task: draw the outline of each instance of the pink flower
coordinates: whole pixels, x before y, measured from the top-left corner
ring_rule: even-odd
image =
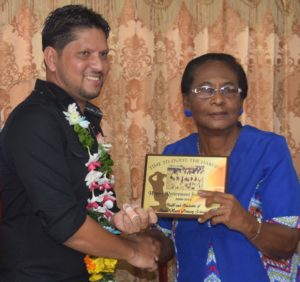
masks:
[[[109,210],[108,209],[104,212],[104,216],[108,219],[110,219],[113,215],[113,213]]]
[[[108,182],[107,182],[103,184],[104,189],[107,190],[111,189],[112,187],[110,183]]]
[[[106,182],[102,184],[99,186],[99,188],[102,192],[104,190],[108,190],[112,189],[112,185],[108,182]]]
[[[99,167],[101,167],[101,163],[96,161],[88,163],[88,166],[87,164],[88,171],[91,171],[97,169]]]
[[[96,189],[99,189],[100,187],[101,186],[97,183],[95,182],[91,182],[93,183],[90,183],[89,188],[90,191],[92,191]]]
[[[97,209],[99,205],[95,202],[89,202],[86,207],[86,209],[93,209],[93,208]]]
[[[96,137],[98,144],[102,144],[106,142],[105,141],[104,138],[100,132],[99,132]]]
[[[110,201],[114,202],[115,201],[115,197],[108,195],[104,195],[104,196],[101,202],[102,205],[105,205],[105,202]]]

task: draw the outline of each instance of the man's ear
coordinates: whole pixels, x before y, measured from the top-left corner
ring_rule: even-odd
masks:
[[[47,46],[44,50],[44,59],[45,63],[49,70],[53,72],[56,71],[56,67],[57,57],[58,56],[57,52],[53,47],[49,46]]]

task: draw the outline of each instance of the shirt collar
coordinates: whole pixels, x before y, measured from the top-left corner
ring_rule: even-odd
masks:
[[[67,111],[68,106],[73,103],[77,102],[64,90],[57,85],[51,82],[38,79],[37,79],[35,87],[35,91],[36,90],[40,92],[46,92],[45,94],[50,96],[57,101],[57,103],[61,105],[65,111],[66,109]],[[102,118],[103,114],[103,112],[98,107],[87,101],[85,109],[84,114],[85,115],[93,119],[97,119],[99,124]],[[46,88],[49,91],[45,91]]]

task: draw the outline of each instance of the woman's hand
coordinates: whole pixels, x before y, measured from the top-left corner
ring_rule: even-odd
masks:
[[[142,231],[146,229],[151,225],[157,223],[157,217],[154,211],[150,208],[146,210],[140,207],[136,204],[131,204],[131,205],[126,203],[121,210],[112,217],[112,222],[116,228],[125,233],[130,234]]]
[[[206,206],[208,207],[215,203],[220,205],[220,208],[212,209],[207,212],[199,217],[198,221],[202,223],[210,219],[213,225],[220,223],[224,224],[230,229],[239,231],[243,233],[247,231],[244,229],[249,229],[249,224],[255,224],[255,218],[246,211],[241,205],[234,195],[220,192],[215,192],[211,191],[201,190],[199,192],[199,196],[206,199]]]
[[[209,206],[214,203],[220,204],[219,208],[210,210],[206,213],[199,217],[198,221],[202,223],[210,219],[212,224],[224,223],[229,228],[240,232],[266,256],[272,259],[290,259],[296,250],[300,235],[300,230],[295,228],[291,228],[284,225],[266,222],[263,221],[260,226],[255,217],[243,208],[234,195],[219,192],[203,191],[199,191],[199,195],[204,198],[206,198],[206,206]]]

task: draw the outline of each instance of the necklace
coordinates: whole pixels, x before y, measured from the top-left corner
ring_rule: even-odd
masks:
[[[200,139],[198,135],[197,142],[197,147],[198,155],[203,157],[207,156],[207,154],[203,152],[201,152],[200,145]]]
[[[63,111],[65,117],[76,133],[81,144],[87,151],[89,155],[89,160],[85,165],[87,168],[87,174],[85,178],[85,182],[91,196],[87,201],[86,209],[89,216],[92,218],[105,229],[114,234],[121,234],[118,230],[112,227],[110,223],[111,218],[114,214],[111,209],[113,209],[116,199],[112,190],[114,182],[114,178],[112,174],[112,168],[113,162],[110,157],[109,152],[111,145],[106,143],[101,133],[96,135],[92,130],[90,123],[86,118],[80,114],[76,103],[72,103],[68,107],[67,111]],[[97,257],[86,255],[84,259],[88,273],[90,274],[90,281],[101,282],[114,282],[114,273],[117,262],[116,259]],[[96,140],[98,144],[98,151],[92,154],[93,146]]]
[[[199,156],[204,156],[204,154],[201,154],[199,141],[200,141],[198,137],[197,140],[197,151],[199,152],[197,152]]]

